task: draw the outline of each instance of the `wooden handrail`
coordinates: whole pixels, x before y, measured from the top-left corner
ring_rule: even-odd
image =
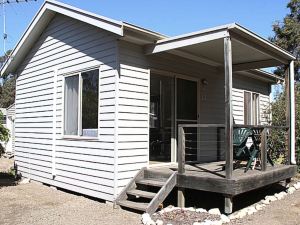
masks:
[[[232,127],[237,128],[251,128],[249,129],[253,128],[262,129],[266,128],[271,129],[289,129],[289,126],[280,126],[264,125],[248,125],[236,124]]]
[[[206,128],[225,128],[225,125],[223,124],[179,124],[178,127],[191,127]]]

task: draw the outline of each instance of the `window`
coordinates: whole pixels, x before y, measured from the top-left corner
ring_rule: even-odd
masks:
[[[86,136],[97,137],[98,125],[98,112],[99,74],[99,70],[94,70],[90,71],[84,72],[74,75],[65,77],[65,85],[64,108],[64,134],[69,135]]]
[[[259,94],[245,91],[244,94],[244,123],[247,125],[259,125],[260,123],[260,118],[259,120],[260,115],[259,102]]]

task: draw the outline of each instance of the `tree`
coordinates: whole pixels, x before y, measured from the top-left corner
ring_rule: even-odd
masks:
[[[2,121],[3,115],[1,111],[0,110],[0,158],[1,156],[4,152],[4,147],[1,143],[4,143],[2,142],[6,143],[9,139],[9,130],[3,126]]]
[[[270,123],[275,126],[286,126],[286,94],[285,90],[282,92],[277,94],[274,101],[271,105],[271,109],[272,117]],[[282,158],[280,159],[286,159],[286,145],[285,147],[286,140],[285,131],[281,129],[273,129],[269,138],[269,142],[271,143],[272,149],[271,153],[274,159]],[[295,116],[296,122],[295,126],[296,130],[296,152],[298,157],[297,162],[298,166],[300,162],[300,104],[300,84],[295,85],[295,93],[296,103],[295,101],[296,109],[296,114]]]
[[[2,66],[9,57],[10,57],[12,50],[8,50],[3,56],[0,56],[0,65],[2,68]]]
[[[284,18],[282,22],[275,22],[273,25],[274,36],[269,39],[277,45],[286,50],[292,54],[296,57],[295,64],[295,96],[296,100],[295,104],[296,112],[296,138],[297,164],[299,165],[300,161],[299,156],[300,158],[300,0],[291,0],[287,5],[290,11]],[[278,93],[274,101],[271,106],[271,111],[272,117],[271,121],[272,125],[285,126],[286,122],[286,105],[285,98],[286,94],[284,89],[282,93]],[[285,132],[278,130],[272,130],[269,140],[273,145],[273,149],[272,154],[274,158],[282,157],[285,158],[286,156],[285,146],[286,140]],[[284,77],[286,69],[286,66],[278,66],[274,72],[278,75]]]
[[[287,5],[290,11],[290,13],[286,15],[282,22],[277,21],[273,25],[274,36],[269,39],[280,47],[286,50],[292,54],[296,57],[295,64],[295,80],[300,82],[300,0],[291,0]],[[273,72],[278,75],[283,76],[287,66],[280,66]]]
[[[10,106],[10,105],[14,103],[15,99],[16,80],[17,79],[13,76],[10,76],[5,79],[3,83],[3,86],[0,86],[0,108],[6,108]]]

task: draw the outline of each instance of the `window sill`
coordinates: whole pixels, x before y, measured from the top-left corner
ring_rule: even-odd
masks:
[[[70,140],[89,140],[96,141],[100,139],[97,137],[80,136],[72,135],[64,135],[59,139]]]

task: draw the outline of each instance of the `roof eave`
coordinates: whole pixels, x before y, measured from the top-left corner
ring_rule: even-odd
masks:
[[[279,53],[283,59],[288,60],[286,61],[291,61],[296,59],[296,57],[292,55],[292,54],[273,43],[263,38],[255,33],[240,25],[236,23],[234,23],[229,26],[228,27],[229,32],[237,33],[239,34],[243,33],[244,35],[248,36],[248,38],[260,43],[264,45],[265,48],[275,53]]]

